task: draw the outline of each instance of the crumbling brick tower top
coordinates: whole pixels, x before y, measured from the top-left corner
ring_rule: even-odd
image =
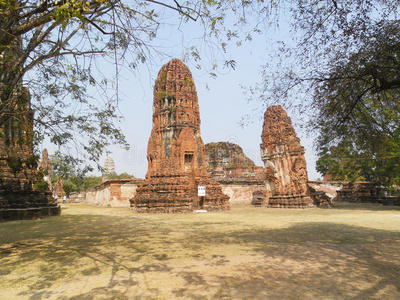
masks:
[[[173,212],[192,211],[197,208],[204,208],[210,210],[218,210],[229,209],[228,197],[223,194],[219,184],[211,180],[206,168],[205,147],[200,135],[200,119],[198,98],[192,75],[187,66],[177,59],[173,59],[161,68],[157,77],[154,88],[153,117],[153,126],[147,149],[148,169],[145,182],[138,188],[136,196],[131,201],[131,206],[139,211],[162,212]],[[199,199],[197,192],[198,185],[206,185],[206,195],[204,199]]]
[[[300,140],[297,136],[294,129],[290,118],[280,105],[276,105],[268,108],[264,115],[264,120],[262,136],[261,152],[266,171],[267,181],[266,187],[269,194],[272,195],[269,200],[268,207],[296,208],[300,208],[312,206],[312,201],[309,195],[306,162],[304,155],[305,151],[301,145]]]

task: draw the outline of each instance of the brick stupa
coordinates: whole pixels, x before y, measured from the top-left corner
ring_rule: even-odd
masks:
[[[264,116],[261,150],[262,157],[265,167],[267,179],[266,187],[269,198],[268,203],[268,207],[279,208],[305,208],[313,206],[313,202],[309,195],[308,180],[306,162],[304,155],[305,151],[301,145],[300,140],[297,136],[294,129],[290,118],[280,105],[276,105],[268,108]]]
[[[206,169],[205,147],[200,135],[200,117],[197,93],[191,73],[187,66],[177,59],[173,59],[162,67],[158,74],[154,88],[153,119],[153,126],[147,149],[148,169],[145,182],[139,186],[135,197],[130,200],[131,207],[140,212],[162,212],[166,213],[181,212],[191,212],[197,209],[205,209],[209,211],[229,210],[229,197],[224,194],[218,183],[210,179],[210,176]],[[206,197],[198,197],[198,185],[206,185]]]

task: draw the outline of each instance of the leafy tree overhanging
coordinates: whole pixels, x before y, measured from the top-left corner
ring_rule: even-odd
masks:
[[[1,98],[0,109],[0,127],[11,119],[18,119],[20,111],[15,106],[14,98],[21,92],[22,84],[28,85],[32,98],[32,107],[35,111],[35,124],[39,142],[47,135],[53,143],[61,147],[72,144],[82,150],[84,159],[97,160],[109,144],[119,144],[127,146],[124,136],[116,124],[121,117],[118,113],[118,87],[113,85],[113,79],[98,68],[98,58],[114,63],[118,77],[118,68],[129,66],[133,70],[140,64],[152,60],[152,55],[161,51],[152,42],[160,29],[166,22],[164,17],[165,11],[173,12],[179,22],[197,22],[204,30],[203,41],[212,43],[223,54],[229,42],[239,38],[238,32],[225,27],[226,13],[234,14],[235,25],[246,24],[246,17],[253,12],[268,11],[269,7],[261,2],[223,1],[106,1],[102,0],[88,1],[76,0],[34,1],[0,0],[0,54],[1,58],[0,75]],[[199,62],[201,58],[195,45],[187,45],[187,55]],[[94,86],[100,93],[96,99],[91,98],[87,90],[88,86]],[[227,67],[234,67],[234,61],[227,59],[223,64]]]
[[[322,157],[331,156],[331,171],[337,167],[338,152],[341,156],[348,155],[346,164],[349,168],[336,172],[337,178],[373,178],[383,182],[398,178],[400,159],[398,152],[400,127],[399,119],[400,113],[400,22],[398,18],[400,10],[400,1],[361,0],[349,1],[342,0],[332,1],[306,0],[279,1],[280,5],[286,2],[287,6],[282,8],[291,21],[291,43],[283,41],[277,45],[278,49],[271,52],[271,58],[263,69],[263,82],[250,91],[266,106],[279,102],[303,116],[307,116],[309,121],[306,126],[310,135],[316,137],[316,146]],[[358,168],[352,170],[348,161],[355,161],[357,155]],[[340,171],[353,171],[351,175],[340,175]],[[358,170],[364,175],[357,174]],[[388,157],[385,161],[378,161]]]

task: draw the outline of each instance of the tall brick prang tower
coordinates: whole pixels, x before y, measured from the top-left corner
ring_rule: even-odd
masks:
[[[14,73],[15,69],[11,67],[19,56],[22,43],[21,38],[16,37],[11,47],[7,48],[1,55],[0,64],[0,182],[0,221],[22,219],[36,219],[45,216],[60,214],[60,207],[55,202],[47,185],[42,179],[38,171],[38,158],[33,152],[34,122],[34,112],[31,107],[30,94],[28,88],[22,85],[22,76]]]
[[[136,196],[130,200],[132,208],[140,212],[189,212],[201,208],[211,211],[216,210],[229,210],[229,197],[223,194],[219,184],[211,179],[206,169],[205,147],[200,135],[200,117],[197,93],[190,70],[179,59],[173,59],[161,68],[155,83],[154,90],[153,117],[153,126],[147,149],[148,169],[145,182],[138,187]],[[204,198],[198,197],[198,185],[206,185],[206,194]]]
[[[261,154],[265,167],[267,179],[266,183],[267,195],[269,196],[268,207],[285,208],[304,208],[313,206],[313,202],[309,195],[308,180],[304,147],[302,147],[294,129],[290,118],[280,105],[276,105],[268,108],[264,115],[264,121],[262,135]]]
[[[51,192],[48,187],[39,188],[34,185],[40,181],[38,169],[37,157],[33,154],[33,111],[30,107],[30,100],[28,88],[20,87],[20,92],[15,94],[14,101],[17,112],[0,123],[0,221],[8,220],[27,219],[37,219],[45,216],[60,215],[60,207],[54,200]]]

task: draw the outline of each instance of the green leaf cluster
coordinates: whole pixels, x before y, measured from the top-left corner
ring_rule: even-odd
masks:
[[[47,182],[42,180],[43,181],[37,181],[34,185],[34,189],[40,191],[47,191],[48,189],[48,184]]]
[[[54,4],[57,5],[52,15],[52,19],[57,22],[61,22],[63,30],[65,29],[69,22],[74,19],[83,22],[85,21],[84,13],[89,11],[90,5],[89,1],[69,0],[71,1],[55,1]]]
[[[9,156],[8,156],[6,160],[9,167],[14,174],[15,175],[21,171],[23,167],[22,161],[19,157]]]

